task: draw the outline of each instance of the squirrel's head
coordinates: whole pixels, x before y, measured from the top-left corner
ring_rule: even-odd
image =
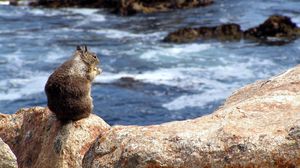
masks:
[[[78,55],[81,59],[82,60],[88,65],[91,66],[91,65],[95,65],[99,64],[100,61],[99,60],[96,54],[88,51],[87,46],[85,45],[81,46],[77,46],[76,50],[76,54],[74,55]]]

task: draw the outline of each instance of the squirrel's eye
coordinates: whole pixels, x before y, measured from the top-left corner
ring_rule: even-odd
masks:
[[[93,58],[96,58],[96,55],[93,55]]]

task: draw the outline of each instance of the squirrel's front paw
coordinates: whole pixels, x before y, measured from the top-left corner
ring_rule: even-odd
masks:
[[[96,66],[97,71],[97,75],[98,75],[102,73],[102,69],[97,67]]]

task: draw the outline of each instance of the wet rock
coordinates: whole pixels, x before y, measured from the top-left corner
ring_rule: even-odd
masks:
[[[64,124],[57,120],[55,116],[47,109],[40,107],[34,107],[36,108],[22,109],[15,114],[9,115],[0,114],[0,136],[11,148],[18,159],[18,166],[21,168],[44,168],[81,167],[83,157],[85,153],[89,148],[91,144],[100,134],[109,129],[109,125],[105,123],[102,119],[95,115],[90,115],[90,117],[75,122],[71,122]]]
[[[143,84],[139,81],[131,77],[121,77],[120,79],[113,83],[114,84],[120,87],[125,88],[134,88],[142,85]]]
[[[169,34],[167,36],[163,41],[166,42],[173,42],[178,43],[191,42],[197,40],[217,39],[222,41],[235,40],[240,40],[242,37],[243,33],[241,30],[239,25],[235,24],[225,24],[220,26],[210,27],[190,28],[184,28]]]
[[[50,0],[36,0],[36,2],[30,4],[30,5],[35,6],[41,6],[53,8],[70,7],[80,7],[99,8],[116,8],[119,4],[118,0]]]
[[[102,85],[100,86],[108,85],[112,85],[123,88],[132,89],[136,89],[143,88],[145,84],[144,82],[143,84],[143,82],[132,77],[127,76],[123,76],[125,77],[122,77],[110,83],[100,82],[94,82],[94,85]]]
[[[294,167],[300,166],[300,140],[299,136],[300,120],[300,65],[289,70],[284,73],[264,81],[259,81],[239,89],[230,96],[222,107],[210,115],[190,120],[172,122],[159,125],[145,126],[115,126],[100,136],[91,147],[86,154],[83,160],[83,168],[110,167],[183,167],[187,168],[200,167]]]
[[[4,143],[2,139],[0,137],[0,167],[3,168],[15,168],[19,167],[17,165],[17,161],[16,157],[11,150],[8,145]]]
[[[251,28],[245,31],[241,30],[239,24],[226,24],[218,26],[212,27],[187,28],[180,29],[174,32],[170,33],[165,37],[163,41],[166,42],[182,43],[195,41],[196,40],[203,40],[214,39],[224,41],[239,40],[242,38],[262,42],[268,44],[278,44],[278,45],[287,43],[291,41],[300,36],[300,30],[295,23],[293,23],[289,17],[285,16],[276,15],[272,15],[262,24],[257,27]]]
[[[39,0],[35,5],[39,6],[52,7],[56,8],[59,7],[81,7],[104,8],[110,8],[113,12],[124,16],[133,15],[137,13],[150,13],[166,11],[173,9],[180,9],[197,7],[201,6],[205,6],[213,3],[213,0],[87,0],[89,1],[83,0],[63,0],[65,1],[57,0]]]
[[[270,38],[285,39],[292,39],[296,38],[299,34],[299,29],[296,24],[292,22],[290,18],[286,16],[276,15],[272,15],[263,23],[256,27],[252,28],[249,29],[244,32],[245,38],[255,38],[266,41]]]
[[[9,4],[11,5],[18,6],[24,6],[33,5],[37,3],[37,0],[9,0]]]
[[[136,14],[137,13],[150,13],[167,11],[173,9],[180,9],[197,7],[201,6],[205,6],[213,3],[213,0],[120,0],[120,3],[119,8],[116,9],[116,12],[123,16]]]

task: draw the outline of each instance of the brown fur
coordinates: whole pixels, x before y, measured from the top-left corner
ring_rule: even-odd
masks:
[[[91,96],[91,84],[94,79],[97,75],[101,73],[101,69],[98,68],[99,60],[95,54],[88,51],[87,50],[86,46],[78,47],[73,57],[69,60],[65,62],[53,72],[53,73],[49,78],[46,84],[45,89],[48,101],[48,106],[51,111],[56,114],[56,117],[60,120],[64,121],[73,120],[78,120],[89,116],[89,115],[93,110],[93,100]]]

